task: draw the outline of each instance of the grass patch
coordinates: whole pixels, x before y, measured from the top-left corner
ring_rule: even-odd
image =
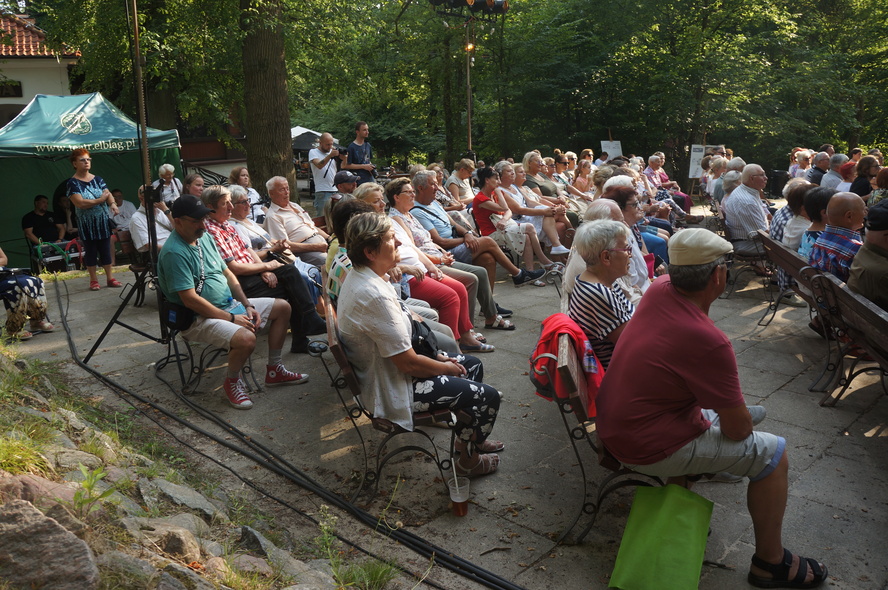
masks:
[[[360,590],[382,590],[394,579],[400,575],[399,568],[389,563],[373,559],[367,561],[344,564],[332,564],[335,579],[340,586],[356,588]]]
[[[146,576],[140,576],[133,573],[123,572],[109,569],[99,565],[100,576],[98,590],[118,590],[125,588],[128,590],[149,590],[155,586],[152,583],[152,577]]]
[[[0,437],[0,468],[14,475],[27,473],[48,477],[54,472],[42,456],[34,443],[27,440],[21,440],[5,437]]]

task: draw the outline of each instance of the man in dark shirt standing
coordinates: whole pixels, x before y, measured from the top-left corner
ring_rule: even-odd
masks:
[[[34,210],[24,215],[22,219],[22,228],[27,238],[34,246],[42,242],[60,242],[64,241],[65,233],[65,225],[57,223],[54,218],[53,213],[48,211],[48,197],[44,195],[37,195],[34,199]]]
[[[363,121],[359,121],[355,126],[356,139],[347,147],[348,157],[348,161],[343,165],[343,169],[350,170],[357,174],[359,178],[357,182],[358,185],[368,182],[372,182],[375,175],[375,165],[371,164],[372,152],[372,148],[369,142],[366,140],[369,135],[369,127],[367,123]]]

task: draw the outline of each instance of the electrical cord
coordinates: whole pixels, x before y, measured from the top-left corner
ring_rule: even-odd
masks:
[[[162,406],[130,390],[83,362],[78,355],[67,320],[67,304],[63,304],[59,281],[54,281],[59,312],[73,360],[83,369],[108,386],[123,400],[154,423],[181,444],[197,454],[224,468],[252,489],[316,524],[316,519],[272,494],[238,473],[229,466],[189,444],[126,398],[124,394],[157,411],[165,416],[228,449],[238,453],[270,471],[288,480],[349,514],[363,524],[408,548],[424,558],[432,560],[444,568],[484,586],[497,590],[523,590],[523,588],[444,549],[431,544],[421,537],[409,531],[381,526],[380,520],[328,490],[283,458],[210,411],[184,396],[170,383],[155,372],[156,377],[164,383],[184,403],[247,447],[247,450],[184,419]],[[367,550],[337,534],[336,538],[366,555],[381,559]],[[428,585],[443,590],[441,586],[399,566],[401,570]],[[65,299],[69,299],[65,284]]]

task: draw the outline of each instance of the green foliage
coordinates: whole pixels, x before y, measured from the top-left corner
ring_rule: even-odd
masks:
[[[101,507],[102,501],[112,495],[117,489],[113,485],[103,491],[100,490],[97,484],[108,474],[100,467],[91,471],[83,465],[79,463],[78,467],[84,478],[81,483],[81,487],[76,491],[70,504],[73,513],[79,518],[84,519]]]
[[[683,166],[690,143],[728,143],[740,155],[772,167],[785,167],[785,155],[794,144],[815,147],[827,141],[838,147],[888,144],[888,103],[881,88],[888,71],[888,4],[875,0],[818,1],[810,0],[617,0],[593,7],[585,0],[542,2],[514,1],[508,14],[486,21],[443,15],[426,0],[373,1],[273,0],[278,16],[250,0],[143,0],[139,7],[151,111],[230,138],[228,124],[245,122],[245,97],[258,89],[244,88],[242,41],[246,32],[259,27],[284,34],[291,122],[332,133],[345,145],[352,139],[355,120],[369,121],[377,164],[444,158],[448,166],[466,150],[466,39],[475,43],[472,67],[473,146],[481,157],[517,156],[531,148],[597,149],[600,139],[620,139],[626,151],[646,155],[661,147],[677,165]],[[55,45],[67,44],[83,51],[79,73],[83,90],[100,90],[130,113],[134,112],[125,4],[116,0],[40,0],[37,18]]]

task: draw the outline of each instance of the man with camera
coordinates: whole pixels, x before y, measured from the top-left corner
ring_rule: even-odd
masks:
[[[334,180],[337,170],[336,159],[339,155],[339,151],[333,148],[334,138],[330,133],[323,133],[320,137],[318,147],[310,150],[308,157],[310,162],[315,188],[314,204],[316,215],[322,215],[326,203],[336,191]]]

